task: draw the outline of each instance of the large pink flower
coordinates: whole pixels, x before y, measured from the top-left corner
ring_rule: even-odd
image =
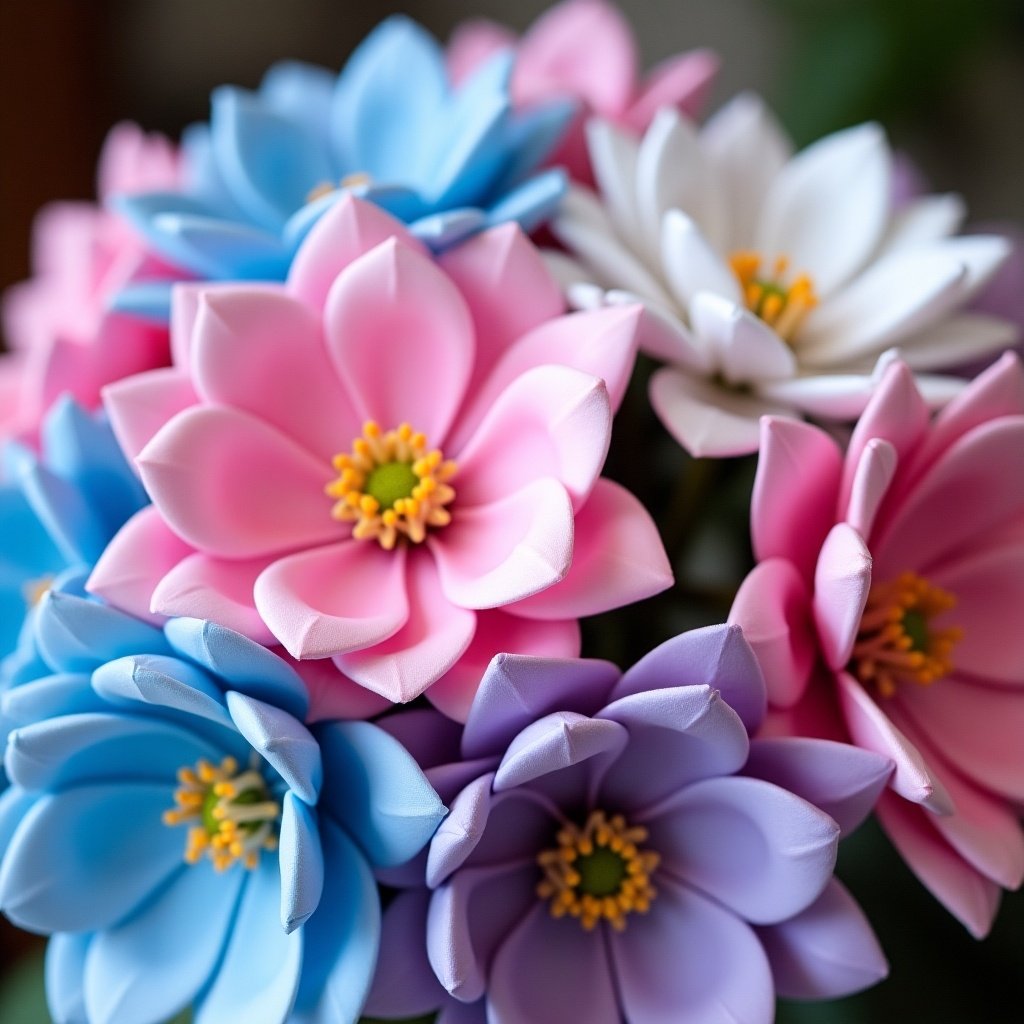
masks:
[[[542,15],[519,40],[511,31],[489,20],[470,20],[459,27],[453,35],[448,52],[449,67],[456,82],[464,78],[498,50],[511,47],[517,51],[511,91],[515,102],[525,107],[555,97],[571,97],[581,102],[581,110],[551,162],[566,166],[572,178],[585,184],[594,184],[583,128],[586,118],[595,114],[638,136],[646,130],[658,109],[670,105],[693,117],[699,112],[718,68],[718,58],[708,50],[693,50],[668,59],[639,80],[637,45],[628,23],[614,6],[601,0],[564,0]]]
[[[90,589],[130,611],[211,618],[265,643],[280,642],[296,659],[331,659],[346,676],[393,701],[408,701],[424,691],[449,715],[465,715],[484,666],[498,650],[571,657],[578,653],[578,618],[640,599],[668,587],[672,576],[653,522],[633,496],[599,476],[609,444],[612,414],[629,378],[640,310],[632,308],[569,315],[537,252],[514,225],[488,231],[435,262],[401,225],[378,209],[348,197],[323,218],[300,249],[287,284],[180,288],[172,321],[173,366],[112,385],[105,397],[116,432],[139,468],[154,505],[129,522],[96,567]]]
[[[854,431],[845,459],[823,431],[802,423],[765,418],[752,513],[753,540],[759,564],[743,584],[731,614],[760,655],[773,709],[770,731],[839,737],[894,758],[897,769],[878,809],[882,824],[910,866],[939,899],[978,937],[988,932],[1003,888],[1016,888],[1024,876],[1024,839],[1015,808],[1024,802],[1024,637],[1019,621],[1024,601],[1024,375],[1017,357],[1008,354],[976,380],[933,421],[906,365],[893,363]]]
[[[10,352],[0,358],[0,437],[18,436],[33,442],[43,416],[60,393],[68,392],[89,409],[97,406],[102,385],[143,370],[167,364],[169,358],[166,328],[110,310],[110,300],[128,280],[156,276],[167,271],[146,254],[143,243],[121,217],[92,202],[63,202],[45,207],[36,220],[33,242],[34,277],[10,290],[4,297],[4,328]],[[157,135],[145,135],[137,126],[123,122],[108,133],[99,161],[98,190],[101,203],[113,194],[175,187],[180,177],[178,154],[167,140]]]

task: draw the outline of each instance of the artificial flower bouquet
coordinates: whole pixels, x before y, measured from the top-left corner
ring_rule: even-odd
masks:
[[[158,1024],[191,1006],[197,1024],[435,1020],[442,1024],[759,1024],[773,1020],[777,997],[825,1001],[869,987],[888,965],[864,912],[833,874],[839,841],[873,812],[918,879],[976,937],[989,930],[1002,892],[1023,880],[1024,839],[1015,810],[1024,798],[1024,635],[1014,621],[1024,598],[1024,382],[1013,323],[984,311],[983,291],[1011,251],[1001,236],[957,233],[965,213],[958,197],[898,193],[892,152],[878,125],[854,126],[796,152],[764,102],[743,94],[696,122],[717,63],[707,51],[683,53],[641,78],[628,26],[604,0],[564,0],[520,38],[489,22],[463,25],[445,49],[407,18],[386,20],[335,73],[294,62],[273,66],[256,91],[219,87],[207,123],[189,127],[179,145],[120,124],[102,151],[98,203],[54,206],[38,221],[35,276],[5,297],[0,558],[4,765],[0,802],[0,908],[15,925],[47,935],[46,1000],[59,1024]],[[723,602],[702,595],[683,541],[757,453],[752,494],[716,558],[736,568]]]

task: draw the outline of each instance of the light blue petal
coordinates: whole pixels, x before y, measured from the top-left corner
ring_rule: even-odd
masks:
[[[370,987],[380,942],[380,905],[377,887],[366,860],[345,833],[329,820],[320,827],[325,861],[325,885],[320,907],[303,928],[306,941],[306,953],[296,1011],[310,1015],[308,1019],[316,1024],[353,1024],[358,1018]]]
[[[11,840],[0,868],[0,908],[19,926],[38,932],[95,930],[110,926],[126,917],[183,865],[183,831],[162,825],[161,815],[173,802],[174,786],[107,784],[84,787],[41,797],[22,819]]]
[[[320,748],[315,739],[302,723],[286,712],[263,702],[234,691],[229,691],[226,697],[228,709],[239,731],[278,773],[288,786],[300,799],[309,804],[316,803],[323,777],[323,772]]]
[[[47,946],[45,961],[45,983],[48,1008],[54,1024],[89,1024],[85,1005],[84,986],[85,961],[92,938],[92,934],[76,934],[60,933],[52,937]]]
[[[339,77],[332,114],[332,125],[337,155],[344,174],[364,172],[379,181],[408,183],[420,189],[426,182],[428,164],[448,95],[444,53],[427,31],[405,17],[395,16],[381,23],[353,53]]]
[[[333,72],[319,66],[296,61],[283,61],[272,66],[264,76],[259,88],[259,97],[271,111],[303,124],[308,132],[320,138],[326,138],[330,120],[336,76]]]
[[[27,725],[31,723],[60,716],[92,712],[109,711],[109,706],[92,688],[88,674],[82,673],[58,673],[37,678],[30,682],[16,686],[4,693],[0,707],[4,719],[13,727]]]
[[[65,395],[58,399],[44,421],[42,429],[42,441],[46,463],[55,473],[75,486],[83,493],[104,528],[104,545],[130,517],[150,501],[141,482],[130,467],[106,419],[86,411],[69,396]],[[90,563],[98,556],[98,552],[84,560]]]
[[[319,836],[315,811],[290,792],[284,795],[280,832],[279,853],[281,876],[281,923],[286,932],[291,932],[304,923],[316,909],[320,901],[324,885],[324,859]]]
[[[110,303],[111,309],[159,324],[167,323],[170,317],[172,281],[152,281],[129,284],[116,293]]]
[[[242,868],[218,873],[206,859],[182,871],[158,897],[119,926],[99,932],[94,938],[85,963],[85,996],[90,1024],[114,1024],[118,1022],[167,1020],[191,1003],[213,974],[229,933],[244,875]]]
[[[152,230],[162,233],[164,250],[170,259],[213,280],[278,280],[284,278],[290,256],[278,235],[254,226],[215,217],[203,217],[170,213],[156,216]]]
[[[274,111],[258,97],[233,87],[221,87],[214,92],[212,100],[211,142],[222,176],[236,199],[256,225],[278,234],[289,217],[306,202],[311,191],[321,184],[333,182],[335,175],[327,150],[324,125],[318,132],[304,122]]]
[[[175,262],[174,254],[169,248],[170,241],[165,233],[157,227],[157,218],[171,214],[204,217],[212,217],[224,215],[219,204],[209,202],[204,197],[175,192],[154,191],[129,195],[116,195],[111,201],[114,209],[130,223],[159,254]]]
[[[557,168],[542,173],[526,182],[507,195],[487,212],[487,225],[492,226],[513,221],[519,224],[523,231],[529,234],[551,219],[557,211],[567,191],[567,180],[564,170]]]
[[[298,987],[303,957],[303,928],[288,934],[281,927],[279,916],[281,882],[276,858],[263,856],[258,867],[249,873],[242,894],[237,915],[221,962],[207,991],[199,996],[195,1016],[195,1024],[253,1024],[259,1022],[283,1022],[288,1019]]]
[[[200,737],[169,722],[137,716],[92,712],[42,720],[14,730],[9,737],[5,757],[6,770],[14,783],[33,790],[53,790],[67,786],[120,780],[133,783],[137,781],[174,786],[178,769],[193,765],[201,758],[219,762],[224,752]]]
[[[462,241],[487,226],[487,217],[481,210],[468,208],[431,215],[415,222],[410,225],[410,231],[435,252],[440,252]]]
[[[224,689],[233,689],[286,710],[301,720],[305,718],[309,702],[307,690],[297,673],[282,659],[266,648],[228,628],[209,621],[190,618],[176,618],[168,621],[164,628],[166,638],[174,650],[205,668],[221,681]]]
[[[171,653],[161,631],[142,621],[94,601],[51,590],[40,601],[36,618],[36,634],[41,654],[56,671],[72,672],[89,671],[109,660],[135,653]]]
[[[59,477],[44,465],[38,463],[20,477],[18,482],[29,504],[66,562],[90,564],[99,556],[107,542],[106,530],[79,488]]]
[[[0,563],[0,657],[5,657],[21,646],[30,610],[27,605],[24,587],[33,578]],[[5,662],[4,670],[5,678],[8,670]]]
[[[0,588],[6,587],[9,580],[30,578],[58,572],[66,567],[66,561],[55,546],[21,491],[15,484],[0,485],[0,520],[4,525],[3,533],[0,537]]]
[[[501,178],[495,185],[495,194],[499,194],[517,186],[547,159],[564,135],[578,109],[578,105],[571,99],[556,99],[524,111],[517,111],[504,140],[507,163]]]
[[[17,828],[25,815],[36,801],[37,796],[27,792],[16,786],[10,786],[0,796],[0,857],[4,856],[9,843]]]
[[[116,705],[138,710],[140,704],[181,711],[231,728],[232,724],[225,705],[222,691],[205,672],[183,659],[161,655],[133,655],[105,663],[93,673],[92,684],[97,693]]]
[[[184,154],[184,167],[187,180],[186,187],[189,192],[201,198],[209,215],[216,212],[230,220],[245,221],[245,213],[237,203],[224,180],[214,155],[211,140],[209,123],[195,123],[186,127],[182,135],[182,147]]]
[[[435,161],[431,170],[428,197],[433,206],[440,209],[469,205],[483,205],[509,160],[502,142],[511,116],[511,103],[508,88],[515,54],[510,50],[495,55],[473,74],[450,100],[435,142]]]
[[[417,854],[430,839],[446,812],[441,801],[414,760],[400,743],[377,726],[363,722],[333,722],[318,730],[324,761],[325,783],[321,806],[355,839],[375,868],[399,865]]]

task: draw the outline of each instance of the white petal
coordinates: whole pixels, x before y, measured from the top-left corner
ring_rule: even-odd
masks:
[[[945,195],[926,196],[911,202],[893,216],[875,259],[901,249],[927,244],[946,238],[958,230],[966,213],[965,203],[959,195],[950,193]]]
[[[548,272],[564,293],[568,294],[572,288],[579,284],[590,284],[593,276],[582,263],[565,253],[554,249],[543,249],[541,254]]]
[[[784,403],[808,415],[834,421],[853,420],[860,416],[875,390],[876,382],[874,374],[843,373],[837,374],[806,375],[784,381],[766,383],[758,387],[757,392],[765,399]]]
[[[662,368],[651,377],[649,394],[651,402],[665,427],[694,458],[742,455],[758,451],[760,437],[759,421],[762,415],[792,416],[790,410],[780,404],[741,393],[733,392],[704,380],[697,379],[672,368]]]
[[[797,365],[792,350],[770,327],[743,307],[720,296],[707,292],[700,292],[694,297],[689,306],[690,320],[694,333],[708,344],[717,354],[722,373],[729,384],[738,384],[791,378],[795,374]]]
[[[682,367],[698,375],[710,374],[716,366],[715,355],[711,346],[698,334],[688,329],[674,309],[667,309],[647,300],[644,304],[646,314],[641,325],[639,346],[647,353],[665,361]],[[634,293],[617,290],[606,293],[605,300],[608,305],[628,305],[641,301]]]
[[[642,140],[636,167],[636,206],[642,223],[645,238],[654,239],[656,252],[663,216],[671,209],[681,209],[692,218],[713,247],[720,247],[724,240],[725,224],[720,192],[711,167],[705,159],[695,128],[676,108],[663,108],[658,113]]]
[[[848,286],[808,314],[797,334],[797,353],[801,364],[813,368],[833,366],[873,353],[895,340],[923,328],[944,312],[960,294],[967,275],[964,263],[942,245],[899,251],[874,265]]]
[[[829,135],[801,152],[780,172],[766,198],[756,247],[769,257],[779,254],[789,255],[794,271],[810,273],[820,296],[828,295],[858,271],[878,245],[888,221],[890,206],[891,155],[882,129],[873,123]]]
[[[963,313],[951,317],[920,332],[900,340],[898,348],[901,356],[912,369],[919,370],[958,366],[1011,347],[1019,337],[1020,329],[1017,324],[994,316],[971,313]]]
[[[1012,253],[1013,247],[1009,239],[999,235],[971,235],[957,237],[945,240],[940,244],[944,251],[952,254],[962,262],[967,272],[963,285],[963,290],[958,299],[958,303],[965,303],[983,287]]]
[[[729,230],[722,240],[723,250],[729,252],[750,247],[759,221],[764,200],[773,182],[792,155],[792,147],[779,123],[760,97],[752,93],[743,93],[733,99],[708,120],[700,134],[701,145],[714,168],[716,180],[729,220]]]
[[[662,264],[669,283],[680,304],[685,308],[698,292],[710,292],[721,296],[736,304],[741,304],[742,298],[739,283],[732,271],[722,260],[701,233],[695,222],[680,210],[671,210],[665,216],[662,226]]]
[[[645,235],[640,210],[637,204],[638,142],[606,120],[595,118],[586,123],[586,134],[594,175],[610,218],[620,238],[634,251],[650,259],[654,258],[656,251],[656,234]]]

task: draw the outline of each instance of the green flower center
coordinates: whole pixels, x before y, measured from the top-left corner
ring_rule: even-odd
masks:
[[[912,651],[928,652],[931,644],[931,633],[927,617],[920,611],[913,608],[904,612],[902,618],[902,627],[904,634],[910,639]]]
[[[393,461],[376,466],[367,476],[363,491],[372,496],[379,504],[382,510],[392,509],[396,502],[411,496],[415,487],[420,483],[420,478],[414,473],[411,462]]]
[[[619,892],[622,883],[627,873],[627,864],[621,855],[606,847],[597,846],[591,854],[579,856],[574,866],[581,879],[576,887],[579,892],[602,898]]]

